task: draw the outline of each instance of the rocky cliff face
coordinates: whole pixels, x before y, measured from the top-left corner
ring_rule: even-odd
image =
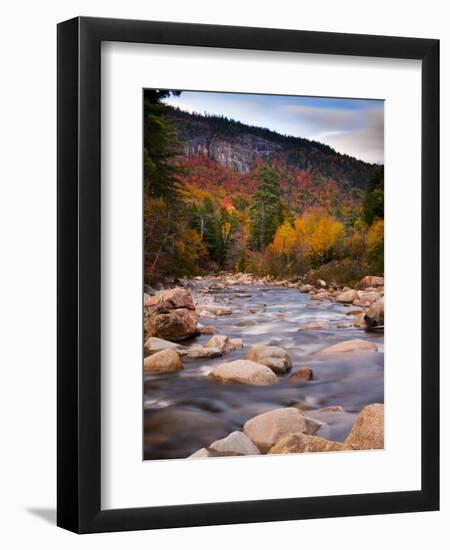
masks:
[[[257,159],[267,159],[275,152],[280,151],[281,147],[267,140],[248,134],[244,134],[237,136],[233,139],[229,139],[208,133],[200,133],[199,135],[190,137],[184,144],[186,156],[192,156],[196,154],[203,154],[212,160],[219,162],[222,165],[232,169],[240,173],[248,173]]]

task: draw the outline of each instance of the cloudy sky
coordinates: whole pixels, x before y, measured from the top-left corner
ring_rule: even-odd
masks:
[[[384,102],[380,100],[364,100],[266,95],[202,92],[183,92],[179,97],[169,97],[166,102],[183,110],[203,114],[224,115],[247,124],[268,128],[282,134],[302,137],[318,141],[329,145],[339,152],[345,153],[368,162],[384,163]]]

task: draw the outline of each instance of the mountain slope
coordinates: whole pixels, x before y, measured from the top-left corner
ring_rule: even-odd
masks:
[[[193,114],[169,107],[166,112],[166,117],[174,124],[177,129],[187,157],[201,155],[241,174],[248,174],[259,160],[263,160],[284,166],[289,170],[295,169],[307,172],[318,184],[331,178],[343,189],[357,188],[366,189],[367,181],[375,166],[349,156],[338,153],[330,147],[321,143],[301,138],[285,136],[269,130],[248,125],[222,117]]]

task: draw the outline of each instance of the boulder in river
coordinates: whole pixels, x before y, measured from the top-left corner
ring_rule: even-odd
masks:
[[[159,292],[155,295],[151,296],[144,301],[144,306],[148,308],[153,312],[159,313],[168,311],[179,308],[185,308],[193,310],[195,309],[191,293],[186,289],[179,287],[166,290]]]
[[[177,371],[183,369],[183,365],[179,355],[176,351],[170,348],[168,348],[155,353],[144,359],[144,371],[147,372],[160,373]]]
[[[160,292],[144,301],[144,337],[153,336],[171,341],[181,341],[197,334],[197,328],[198,316],[195,309],[190,291],[183,288],[176,288]]]
[[[272,410],[254,417],[247,421],[244,425],[243,431],[261,451],[266,452],[285,435],[298,432],[313,434],[321,427],[321,423],[304,415],[300,410],[292,407],[286,407]]]
[[[205,348],[216,348],[220,349],[224,353],[233,351],[243,348],[243,343],[241,338],[231,339],[224,335],[215,335],[209,340],[204,345]]]
[[[346,353],[350,352],[371,351],[377,351],[377,346],[373,343],[367,340],[357,339],[340,342],[334,345],[321,350],[320,354]]]
[[[292,382],[304,382],[311,381],[313,378],[313,370],[309,367],[303,367],[290,376],[289,381]]]
[[[375,276],[371,276],[369,275],[370,276],[365,276],[358,284],[358,288],[364,289],[370,287],[377,287],[384,286],[384,277]]]
[[[344,441],[344,448],[350,450],[384,449],[384,404],[371,404],[364,407],[355,422],[350,433]]]
[[[308,293],[314,290],[314,286],[309,284],[305,284],[303,285],[302,285],[298,288],[299,292],[304,293]]]
[[[384,298],[381,298],[374,302],[371,306],[367,311],[364,316],[364,320],[367,324],[368,328],[372,329],[376,327],[384,326]]]
[[[152,354],[165,349],[183,350],[185,348],[182,345],[159,338],[151,336],[145,341],[144,346],[146,352]]]
[[[195,311],[185,308],[175,309],[166,313],[158,313],[147,316],[144,321],[144,329],[146,334],[177,342],[187,339],[197,334],[197,325],[198,317]]]
[[[212,443],[208,448],[221,452],[230,453],[235,453],[239,455],[256,455],[261,454],[259,450],[249,438],[241,431],[235,431],[228,435],[226,438],[218,440]]]
[[[259,345],[251,348],[246,355],[246,359],[269,367],[275,374],[284,374],[292,368],[292,362],[287,352],[283,348],[276,346],[267,346]]]
[[[275,384],[279,381],[271,369],[263,365],[247,360],[235,360],[235,361],[224,363],[215,368],[209,373],[209,377],[218,382],[225,384],[245,384],[262,386]]]
[[[343,303],[353,303],[354,301],[359,299],[359,295],[358,295],[357,291],[353,290],[354,289],[349,289],[339,294],[335,297],[336,302]]]
[[[318,279],[316,282],[318,287],[322,288],[326,288],[327,286],[327,282],[322,279]]]
[[[328,440],[318,436],[301,433],[292,433],[283,437],[269,450],[268,454],[283,454],[296,453],[319,452],[339,451],[343,449],[343,444],[335,441]]]
[[[196,359],[205,358],[214,358],[219,357],[223,355],[223,350],[217,347],[192,346],[186,349],[185,355],[190,358]]]

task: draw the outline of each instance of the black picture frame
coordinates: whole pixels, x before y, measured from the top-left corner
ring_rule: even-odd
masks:
[[[58,300],[57,453],[57,525],[77,533],[86,533],[286,520],[438,510],[439,504],[439,40],[425,39],[179,23],[78,17],[58,24],[58,128]],[[422,61],[422,250],[421,413],[422,419],[421,490],[414,491],[216,503],[105,510],[101,510],[101,370],[100,366],[101,342],[100,178],[101,164],[100,131],[101,123],[100,54],[102,41],[145,43],[391,58],[417,59]]]

